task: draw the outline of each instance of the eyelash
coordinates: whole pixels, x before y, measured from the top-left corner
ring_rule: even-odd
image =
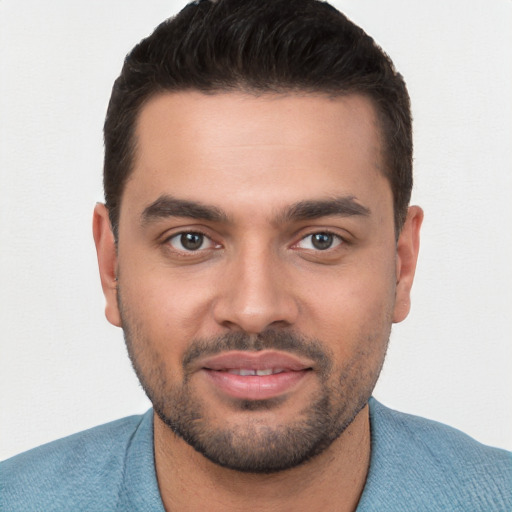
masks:
[[[347,243],[345,239],[338,234],[328,230],[319,230],[307,234],[300,239],[294,246],[298,246],[302,242],[303,242],[310,237],[312,241],[314,236],[319,235],[326,235],[332,237],[332,241],[330,245],[324,249],[319,249],[318,247],[308,248],[304,248],[305,250],[309,250],[320,253],[329,251],[334,249],[339,246]],[[311,245],[315,245],[314,244],[311,240]]]
[[[182,231],[174,234],[169,237],[165,240],[165,244],[169,245],[172,249],[178,253],[185,254],[197,254],[211,248],[220,247],[220,244],[216,244],[212,239],[212,238],[205,233],[198,230],[191,230],[189,231]],[[183,246],[183,237],[189,235],[198,236],[202,237],[201,246],[203,245],[205,241],[209,241],[209,244],[213,247],[209,247],[206,249],[201,249],[201,247],[194,249],[190,249],[174,247],[172,243],[172,239],[176,239],[180,240],[181,245]]]
[[[221,248],[220,244],[215,243],[213,239],[205,233],[199,230],[192,230],[188,231],[182,231],[174,234],[165,240],[165,244],[169,246],[177,253],[183,255],[196,255],[210,249]],[[304,247],[301,249],[308,251],[320,253],[332,251],[338,247],[347,243],[345,239],[338,234],[328,230],[319,230],[307,234],[301,237],[299,241],[294,244],[291,248],[299,247],[299,245],[308,239],[317,235],[327,236],[332,238],[331,243],[323,249],[316,247]],[[200,245],[197,249],[188,249],[183,246],[183,236],[201,236]],[[175,247],[172,242],[174,239],[178,240],[182,247]],[[205,241],[209,241],[209,247],[205,248],[201,248]],[[314,246],[314,242],[312,240],[309,244]]]

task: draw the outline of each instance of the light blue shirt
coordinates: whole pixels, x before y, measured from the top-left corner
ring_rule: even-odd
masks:
[[[367,481],[357,511],[400,512],[442,511],[487,512],[495,511],[512,512],[512,453],[480,444],[461,432],[441,424],[388,409],[375,400],[370,399],[370,414],[372,443],[371,460]],[[155,474],[153,451],[153,413],[151,409],[145,415],[128,417],[42,446],[14,457],[0,464],[0,511],[7,512],[98,511],[139,511],[164,512]]]

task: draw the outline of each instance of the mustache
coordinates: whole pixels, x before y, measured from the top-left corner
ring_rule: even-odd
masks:
[[[243,332],[231,332],[220,336],[193,340],[184,355],[182,361],[183,368],[186,374],[193,363],[202,357],[215,355],[230,351],[249,351],[256,352],[266,350],[277,350],[287,352],[313,360],[321,373],[325,375],[329,374],[332,368],[332,354],[319,340],[306,337],[297,333],[273,329],[269,329],[256,335]]]

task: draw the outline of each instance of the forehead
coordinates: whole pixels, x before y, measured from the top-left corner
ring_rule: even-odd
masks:
[[[164,194],[228,207],[243,203],[247,206],[258,202],[260,208],[332,195],[369,196],[378,192],[390,197],[389,185],[383,175],[380,137],[376,114],[370,100],[362,96],[350,95],[334,98],[313,94],[263,95],[258,96],[236,92],[209,94],[189,92],[165,93],[151,99],[141,110],[136,127],[136,151],[133,171],[125,190],[126,199],[139,203],[140,208]]]

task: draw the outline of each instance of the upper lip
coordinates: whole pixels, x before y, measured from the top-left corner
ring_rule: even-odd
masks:
[[[301,358],[292,354],[270,350],[260,351],[262,352],[240,351],[232,351],[200,360],[198,366],[203,369],[215,370],[219,371],[233,369],[240,369],[261,370],[278,368],[285,371],[298,371],[311,369],[313,365],[311,360]]]

